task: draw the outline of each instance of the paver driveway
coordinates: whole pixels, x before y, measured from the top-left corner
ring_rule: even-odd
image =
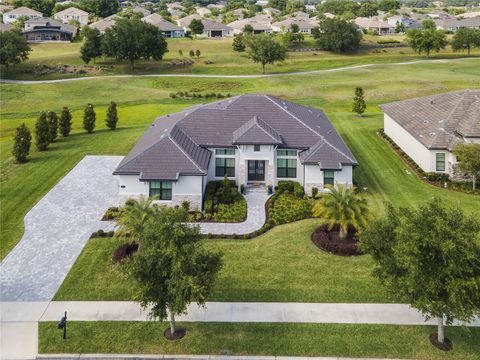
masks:
[[[91,233],[100,228],[105,229],[105,223],[101,224],[100,220],[107,207],[117,205],[118,186],[112,173],[122,158],[121,156],[86,156],[54,187],[29,211],[25,218],[25,232],[21,240],[0,265],[0,301],[46,301],[51,300],[86,243]]]

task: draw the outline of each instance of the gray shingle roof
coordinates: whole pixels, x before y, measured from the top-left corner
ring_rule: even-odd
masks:
[[[236,144],[274,144],[282,148],[305,150],[300,157],[302,163],[319,164],[324,168],[339,169],[342,165],[357,165],[356,160],[344,142],[335,130],[323,111],[299,105],[266,95],[243,95],[207,104],[194,106],[177,113],[157,118],[116,169],[115,174],[141,174],[141,180],[166,179],[175,179],[182,174],[202,175],[206,173],[211,154],[207,147],[230,147]]]
[[[183,29],[176,25],[166,20],[160,15],[156,13],[154,13],[147,16],[145,16],[142,20],[153,25],[157,27],[162,31],[183,31]]]
[[[282,144],[282,140],[280,134],[276,131],[264,121],[257,116],[254,116],[252,119],[245,123],[238,129],[233,132],[233,144],[268,144],[277,145]]]
[[[457,143],[462,142],[464,137],[480,137],[480,90],[463,90],[459,91],[402,101],[381,105],[382,110],[395,121],[426,147],[430,149],[446,149],[451,150]]]

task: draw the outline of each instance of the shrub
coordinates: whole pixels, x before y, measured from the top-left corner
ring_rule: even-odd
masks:
[[[87,133],[92,133],[95,127],[96,114],[94,110],[94,106],[92,104],[88,104],[86,108],[84,109],[83,126]]]
[[[70,111],[68,107],[63,107],[60,118],[59,123],[59,130],[60,134],[64,137],[68,136],[71,130],[71,124],[72,116]]]
[[[318,190],[319,191],[317,187],[312,187],[312,198],[316,199],[314,198],[316,198],[318,194]]]
[[[439,173],[432,172],[424,174],[429,181],[435,181],[433,182],[439,181],[443,181],[441,182],[448,181],[449,179],[449,174]]]
[[[114,253],[112,260],[113,263],[117,263],[122,261],[127,258],[130,258],[138,249],[138,244],[136,243],[125,243],[117,248]]]
[[[97,236],[100,237],[104,237],[104,233],[105,234],[103,229],[99,229],[97,232]]]
[[[115,234],[113,230],[111,232],[110,230],[107,234],[108,237],[113,237]]]
[[[312,215],[312,210],[313,202],[310,200],[305,200],[302,196],[302,198],[297,197],[291,193],[287,192],[279,193],[278,191],[272,198],[273,201],[269,204],[269,221],[271,221],[275,224],[283,224],[311,217]]]
[[[182,201],[181,206],[184,210],[188,212],[190,209],[190,202],[185,200],[186,201]]]
[[[36,146],[39,151],[43,151],[47,150],[49,143],[50,145],[49,125],[47,119],[47,114],[44,112],[42,112],[36,122],[35,127],[35,138]]]
[[[58,117],[56,113],[50,110],[47,114],[49,141],[50,143],[55,142],[56,139],[58,135]]]
[[[106,125],[109,129],[114,130],[116,129],[118,121],[118,117],[117,106],[115,102],[111,101],[109,106],[107,110],[106,119]]]
[[[13,148],[12,153],[17,163],[25,163],[27,160],[27,156],[28,156],[31,144],[31,135],[30,131],[26,125],[23,123],[18,127],[17,127],[14,139],[14,144]]]

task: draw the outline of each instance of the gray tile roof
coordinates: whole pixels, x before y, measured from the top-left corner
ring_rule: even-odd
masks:
[[[480,137],[480,89],[476,90],[464,90],[386,104],[381,106],[382,110],[395,121],[426,147],[430,149],[446,149],[451,150],[457,143],[462,142],[464,137]]]
[[[142,20],[153,25],[157,27],[162,31],[183,31],[183,29],[176,25],[166,20],[160,15],[156,13],[154,13],[147,16],[145,16]]]
[[[326,116],[323,111],[288,102],[272,96],[247,94],[203,105],[194,106],[177,113],[157,118],[116,169],[115,174],[141,174],[141,180],[166,179],[175,179],[182,174],[202,175],[206,173],[211,154],[207,147],[231,147],[238,143],[259,144],[276,144],[281,148],[307,150],[301,153],[302,163],[319,164],[324,168],[339,169],[341,164],[348,165],[357,165],[356,160]]]
[[[266,144],[277,145],[282,144],[282,140],[280,134],[276,131],[264,121],[257,116],[254,116],[252,119],[245,123],[238,129],[233,132],[233,144]]]

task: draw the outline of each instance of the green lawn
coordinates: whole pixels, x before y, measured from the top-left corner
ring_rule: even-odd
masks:
[[[232,49],[232,38],[218,39],[168,39],[169,52],[166,53],[163,61],[138,61],[133,72],[137,74],[164,73],[221,74],[257,74],[261,72],[261,67],[250,60],[245,53],[235,53]],[[398,48],[383,48],[375,52],[370,48],[362,49],[353,54],[336,54],[324,51],[310,52],[289,52],[286,60],[276,64],[267,66],[267,72],[274,73],[328,69],[337,67],[372,63],[379,64],[424,59],[424,55],[418,55],[410,48],[406,46]],[[79,53],[82,44],[78,42],[69,44],[32,44],[32,51],[28,62],[16,66],[10,73],[1,75],[6,78],[25,79],[36,79],[31,70],[36,67],[46,65],[52,67],[60,65],[83,66]],[[89,67],[96,66],[92,73],[80,74],[65,74],[60,72],[39,76],[45,79],[61,78],[94,75],[123,74],[133,73],[128,62],[120,62],[110,59],[98,59],[95,65],[90,62]],[[201,54],[200,58],[194,58],[194,64],[190,66],[173,66],[169,64],[172,60],[189,59],[189,50],[200,50]],[[437,54],[432,54],[432,58],[444,58],[465,57],[466,53],[453,53],[449,47]],[[377,45],[377,41],[385,37],[365,36],[363,44],[368,45]],[[307,37],[305,47],[316,47],[315,42],[311,37]],[[472,56],[480,56],[480,50],[472,50]],[[402,36],[392,36],[396,39],[402,39]],[[179,56],[179,49],[183,52],[183,56]]]
[[[210,301],[326,302],[390,302],[394,300],[386,294],[382,286],[371,276],[372,262],[369,256],[351,257],[339,257],[321,251],[313,244],[310,238],[313,231],[321,222],[315,218],[276,227],[265,234],[252,240],[206,240],[206,248],[224,253],[224,265]],[[135,289],[135,282],[127,277],[117,265],[113,265],[111,260],[114,250],[125,240],[114,238],[91,239],[86,246],[56,295],[54,300],[132,300]]]
[[[183,91],[218,92],[235,95],[245,93],[267,93],[311,106],[324,109],[327,114],[353,151],[360,164],[354,175],[360,185],[368,188],[367,193],[375,213],[380,214],[383,209],[383,201],[388,200],[398,205],[413,205],[433,195],[441,197],[451,204],[457,204],[468,211],[480,211],[479,198],[432,187],[405,173],[406,166],[374,132],[382,126],[382,118],[378,107],[379,103],[466,88],[480,88],[480,59],[474,59],[450,63],[426,63],[397,66],[381,65],[372,68],[316,75],[250,79],[157,78],[99,79],[65,83],[26,85],[0,84],[0,199],[1,203],[0,222],[2,229],[0,236],[0,258],[4,257],[19,240],[23,232],[23,219],[28,210],[84,156],[98,154],[125,155],[156,116],[174,112],[193,104],[194,100],[169,98],[169,92]],[[71,137],[59,140],[46,152],[41,153],[32,148],[28,163],[23,165],[14,164],[11,156],[12,138],[15,128],[23,121],[33,130],[35,119],[41,110],[53,110],[59,112],[67,104],[73,111],[73,132]],[[358,85],[364,86],[369,111],[365,118],[358,118],[349,114],[354,87]],[[82,109],[90,102],[96,105],[97,117],[97,131],[91,135],[85,135],[81,129]],[[107,131],[104,124],[105,110],[111,99],[118,103],[120,120],[118,131]]]
[[[445,335],[453,341],[453,351],[443,352],[431,346],[428,337],[436,328],[428,326],[360,325],[326,324],[232,323],[184,323],[179,325],[187,329],[187,336],[179,341],[168,341],[163,338],[163,331],[169,326],[165,323],[151,322],[68,322],[68,340],[63,340],[55,322],[39,324],[39,353],[107,353],[192,354],[314,356],[375,357],[402,358],[429,360],[477,360],[480,352],[480,328],[468,328],[448,327]]]

